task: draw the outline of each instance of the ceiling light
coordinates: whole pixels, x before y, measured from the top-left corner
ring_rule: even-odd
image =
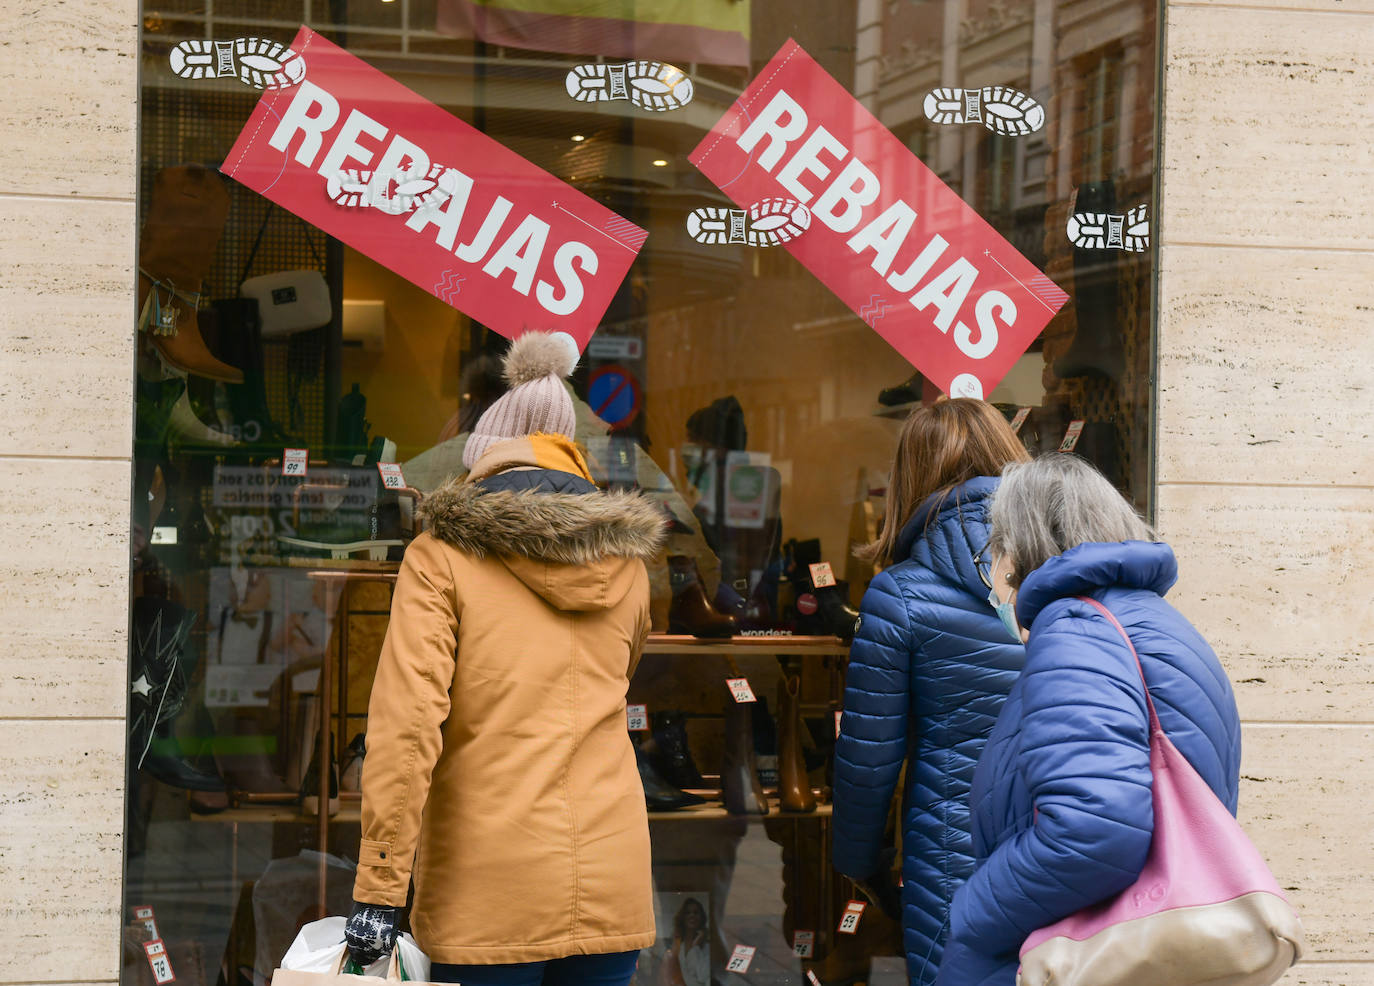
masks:
[[[574,142],[581,142],[586,140],[586,136],[579,134],[573,134],[570,139]]]
[[[669,162],[664,159],[656,159],[651,163],[656,167],[664,167],[668,166]]]

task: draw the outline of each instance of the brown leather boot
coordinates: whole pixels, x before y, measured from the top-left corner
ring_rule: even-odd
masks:
[[[725,808],[732,815],[769,815],[769,807],[761,785],[756,767],[753,738],[752,703],[738,703],[727,693],[725,708],[725,747],[721,775]]]
[[[782,811],[803,813],[815,811],[816,800],[807,772],[801,738],[800,675],[787,675],[781,683],[779,689],[778,723],[779,789]]]
[[[210,269],[230,207],[229,195],[217,173],[199,165],[163,168],[154,178],[149,211],[139,240],[139,299],[142,306],[156,289],[160,308],[176,310],[160,333],[155,325],[147,330],[153,346],[166,364],[188,373],[229,383],[243,383],[242,371],[219,360],[209,352],[198,327],[195,300]]]
[[[688,634],[701,638],[726,638],[738,633],[738,624],[733,616],[721,613],[714,608],[705,593],[695,561],[687,556],[680,555],[668,557],[672,599],[669,611],[669,633]]]

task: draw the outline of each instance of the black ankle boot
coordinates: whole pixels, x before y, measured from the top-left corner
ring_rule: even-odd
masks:
[[[653,715],[652,735],[657,755],[654,759],[654,765],[669,783],[679,788],[703,788],[706,783],[693,759],[688,743],[684,714],[678,711],[663,711]]]
[[[705,799],[684,791],[665,780],[655,768],[648,754],[639,744],[635,743],[635,752],[639,774],[644,791],[647,810],[652,811],[668,811],[705,803]]]

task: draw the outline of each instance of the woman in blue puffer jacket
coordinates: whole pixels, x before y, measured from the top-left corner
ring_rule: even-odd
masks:
[[[888,907],[896,909],[886,820],[904,761],[907,766],[902,812],[903,879],[900,906],[910,984],[934,983],[951,895],[974,868],[966,802],[976,760],[1024,660],[1020,639],[1008,635],[986,602],[989,586],[980,578],[977,560],[988,537],[988,503],[1003,466],[1029,457],[1000,412],[982,401],[959,398],[914,410],[900,437],[889,484],[884,532],[866,554],[887,569],[874,578],[864,597],[847,673],[843,718],[835,758],[833,863]]]
[[[949,944],[938,982],[944,986],[1013,986],[1020,947],[1029,933],[1121,892],[1138,878],[1151,843],[1153,828],[1147,713],[1140,670],[1121,635],[1099,610],[1077,597],[1093,598],[1113,614],[1131,638],[1165,733],[1232,813],[1236,810],[1240,752],[1240,725],[1231,686],[1215,654],[1189,622],[1162,598],[1178,577],[1174,555],[1093,467],[1072,455],[1053,454],[1006,470],[993,504],[990,546],[994,605],[1005,622],[1028,629],[1026,666],[1008,698],[977,769],[970,800],[978,869],[954,898]]]

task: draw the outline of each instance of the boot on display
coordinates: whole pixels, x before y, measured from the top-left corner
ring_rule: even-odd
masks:
[[[688,743],[685,714],[678,711],[661,711],[652,716],[652,742],[655,749],[654,765],[669,783],[679,788],[699,789],[705,787],[706,783],[693,759]]]
[[[816,810],[816,799],[809,779],[802,742],[802,720],[800,702],[800,675],[787,675],[779,687],[778,726],[779,793],[782,811],[804,813]]]
[[[768,815],[769,807],[758,775],[754,743],[752,703],[739,703],[727,694],[725,709],[725,744],[721,775],[724,803],[727,811],[733,815]]]
[[[1075,192],[1074,207],[1077,211],[1068,221],[1070,239],[1076,241],[1073,255],[1074,283],[1073,300],[1076,329],[1069,351],[1054,361],[1052,367],[1054,374],[1062,379],[1090,376],[1119,379],[1125,368],[1124,350],[1118,320],[1118,269],[1121,255],[1119,249],[1106,249],[1105,232],[1099,247],[1099,237],[1083,232],[1096,227],[1079,225],[1080,217],[1105,216],[1115,212],[1116,204],[1114,183],[1110,180],[1082,184]]]
[[[148,214],[139,239],[139,294],[145,314],[140,326],[165,365],[183,372],[228,383],[242,383],[241,371],[216,359],[207,348],[199,330],[196,314],[202,285],[210,271],[230,207],[230,197],[220,176],[206,167],[188,165],[161,169],[154,178]],[[154,307],[162,312],[155,324],[146,324]]]
[[[717,611],[706,595],[695,560],[688,556],[677,555],[668,557],[672,601],[669,612],[669,633],[688,634],[701,638],[728,638],[738,633],[738,623],[734,617]]]
[[[646,799],[646,806],[649,811],[669,811],[705,803],[705,799],[701,797],[682,790],[665,779],[656,769],[648,752],[638,743],[634,743],[637,766]]]
[[[833,635],[846,642],[852,641],[859,612],[847,603],[845,587],[842,583],[816,588],[812,576],[810,566],[821,562],[821,548],[818,538],[804,541],[792,541],[788,544],[792,565],[789,575],[796,592],[797,632],[804,635]]]

